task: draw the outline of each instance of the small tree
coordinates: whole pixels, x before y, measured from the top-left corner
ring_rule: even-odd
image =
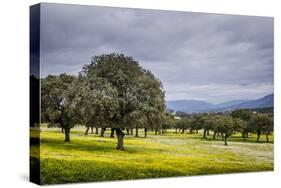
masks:
[[[164,116],[162,126],[162,133],[166,132],[165,131],[165,130],[174,128],[175,126],[175,121],[174,116],[169,113],[165,113]]]
[[[185,118],[182,118],[178,120],[175,122],[175,126],[180,130],[181,130],[182,135],[183,134],[185,130],[190,128],[191,122],[192,121],[191,118],[183,117]]]
[[[214,125],[214,118],[211,116],[205,116],[207,115],[203,116],[198,120],[200,120],[201,126],[203,129],[203,138],[206,138],[206,135],[208,131],[213,129]]]
[[[248,133],[252,131],[251,128],[248,123],[245,122],[248,122],[250,120],[252,113],[250,110],[246,109],[239,109],[235,110],[231,112],[231,116],[234,118],[239,118],[244,121],[244,123],[242,129],[242,136],[245,140],[248,136]]]
[[[249,124],[254,131],[257,135],[257,142],[260,142],[260,135],[264,132],[266,135],[266,140],[268,144],[269,140],[268,136],[273,129],[273,120],[268,115],[264,114],[257,114],[252,116],[249,122]]]
[[[57,125],[64,129],[65,137],[65,142],[70,142],[70,129],[74,127],[75,124],[79,122],[79,118],[77,115],[77,106],[76,89],[77,81],[76,77],[67,75],[66,74],[62,74],[58,76],[54,76],[50,75],[45,78],[41,79],[41,109],[43,116],[45,120],[52,124]]]
[[[196,133],[198,133],[198,130],[202,129],[203,123],[202,118],[201,120],[202,116],[200,115],[196,116],[192,118],[189,118],[189,131],[191,135],[195,129]]]
[[[217,118],[215,124],[216,122],[215,131],[221,133],[224,137],[224,141],[225,145],[228,145],[227,140],[233,133],[235,131],[235,127],[232,117],[228,116],[224,116]]]

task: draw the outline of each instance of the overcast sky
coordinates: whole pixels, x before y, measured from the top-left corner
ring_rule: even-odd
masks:
[[[166,94],[166,100],[191,99],[203,100],[214,103],[224,102],[228,100],[245,99],[255,99],[273,92],[273,18],[265,17],[239,16],[168,11],[98,7],[92,6],[81,6],[50,4],[43,4],[41,8],[41,76],[64,73],[73,74],[78,74],[83,65],[90,63],[90,57],[97,55],[115,52],[131,56],[140,63],[142,67],[148,69],[162,81]]]

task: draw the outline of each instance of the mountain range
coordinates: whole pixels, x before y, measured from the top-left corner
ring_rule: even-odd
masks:
[[[207,102],[199,100],[176,100],[166,101],[166,104],[167,108],[171,110],[184,112],[188,113],[199,112],[210,112],[221,111],[221,112],[225,111],[229,111],[237,109],[247,109],[260,108],[273,107],[274,103],[274,96],[272,93],[261,98],[254,100],[236,100],[228,101],[218,104],[214,104]]]

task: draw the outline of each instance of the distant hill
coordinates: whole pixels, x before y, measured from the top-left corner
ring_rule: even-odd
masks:
[[[177,111],[185,112],[189,113],[196,112],[201,112],[222,111],[229,111],[242,108],[244,109],[248,109],[263,108],[273,107],[274,103],[274,96],[275,95],[271,94],[255,100],[236,100],[228,101],[218,104],[214,104],[203,101],[197,100],[179,100],[167,101],[166,104],[167,108],[170,109]]]
[[[204,101],[196,100],[176,100],[172,101],[167,101],[166,104],[168,109],[171,109],[177,111],[187,112],[189,113],[194,112],[198,112],[207,111],[212,109],[216,106],[215,105]]]
[[[251,100],[230,100],[232,101],[228,101],[215,105],[217,108],[223,108],[231,106],[238,105],[242,103],[248,102]]]
[[[235,105],[234,105],[230,107],[235,109],[239,108],[250,108],[248,109],[256,108],[260,108],[273,107],[274,103],[274,96],[275,95],[271,94],[269,95],[268,95],[256,100],[249,101]]]

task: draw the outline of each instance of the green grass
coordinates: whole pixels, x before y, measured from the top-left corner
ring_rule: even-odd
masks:
[[[117,139],[108,137],[109,130],[104,138],[94,134],[84,135],[84,128],[76,128],[71,131],[71,143],[64,143],[64,134],[60,133],[60,129],[52,128],[48,129],[44,128],[41,132],[40,164],[41,168],[41,184],[52,184],[82,182],[102,181],[134,179],[180,176],[211,174],[241,172],[262,171],[268,171],[273,170],[273,143],[255,143],[255,135],[251,136],[248,141],[244,142],[240,135],[235,135],[229,139],[229,146],[225,146],[219,136],[216,140],[210,139],[202,139],[202,134],[178,134],[171,132],[161,135],[155,135],[150,131],[147,138],[142,138],[144,132],[140,132],[140,139],[133,136],[124,136],[125,151],[119,151],[115,150]]]

